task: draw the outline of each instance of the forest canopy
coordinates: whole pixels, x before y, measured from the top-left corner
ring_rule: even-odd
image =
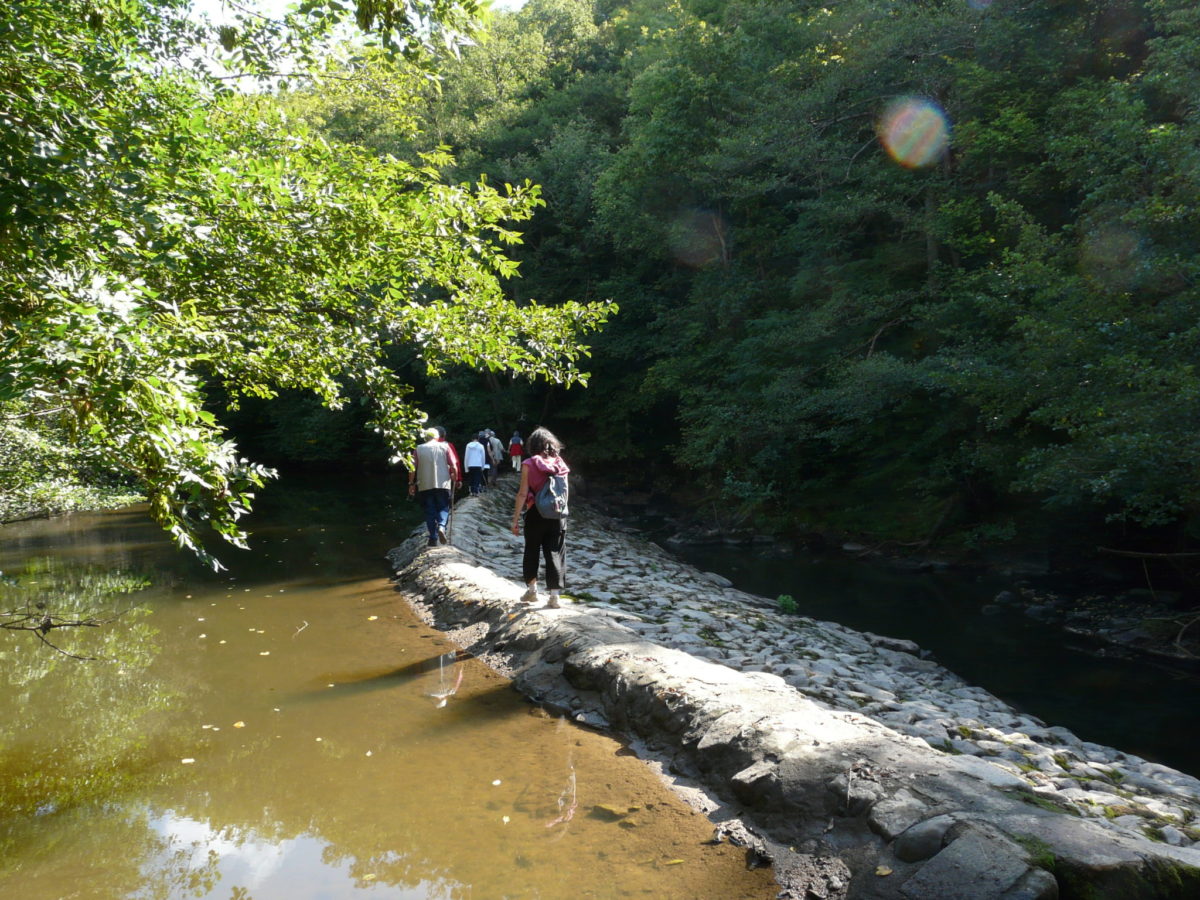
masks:
[[[1200,307],[1197,296],[1200,168],[1200,11],[1187,0],[1021,3],[1008,0],[793,2],[530,0],[520,11],[496,15],[477,43],[443,64],[441,86],[427,88],[421,122],[426,147],[447,146],[465,175],[540,184],[545,203],[516,252],[531,296],[613,297],[623,312],[597,339],[591,387],[553,395],[550,406],[577,448],[597,461],[697,486],[764,523],[791,530],[824,527],[922,543],[949,532],[970,546],[1023,534],[1037,542],[1055,522],[1074,521],[1097,533],[1185,541],[1200,525]],[[379,149],[385,133],[327,97],[323,127]],[[549,395],[535,387],[510,405],[538,409]],[[306,101],[320,120],[321,96]]]

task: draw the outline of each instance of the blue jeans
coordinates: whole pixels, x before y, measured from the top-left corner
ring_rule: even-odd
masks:
[[[439,529],[444,529],[448,522],[450,510],[450,491],[446,489],[428,489],[417,492],[417,497],[424,511],[426,524],[431,545],[438,542]]]

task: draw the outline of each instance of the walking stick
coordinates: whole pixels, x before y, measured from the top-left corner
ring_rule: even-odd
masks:
[[[448,543],[453,543],[454,510],[456,490],[452,481],[452,486],[450,492],[451,496],[450,503],[450,512],[448,520]]]

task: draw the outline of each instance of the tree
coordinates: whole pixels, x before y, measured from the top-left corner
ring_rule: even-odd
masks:
[[[438,175],[450,158],[437,151],[406,162],[321,138],[262,95],[232,95],[190,55],[206,34],[183,18],[184,0],[21,0],[0,9],[0,78],[6,94],[6,127],[0,134],[0,248],[8,263],[0,275],[0,403],[22,415],[60,416],[75,440],[145,484],[153,516],[184,546],[217,565],[200,541],[205,525],[238,546],[245,538],[237,522],[270,472],[240,457],[214,414],[204,408],[207,385],[219,383],[230,397],[271,397],[280,389],[310,390],[332,409],[342,405],[348,384],[373,403],[372,423],[401,459],[423,417],[408,388],[385,363],[389,346],[408,344],[431,375],[456,362],[568,383],[580,381],[581,336],[598,327],[610,312],[603,305],[514,303],[499,286],[517,270],[502,248],[520,240],[510,224],[528,219],[540,202],[535,186],[448,185]],[[475,4],[373,2],[357,4],[359,25],[375,28],[385,44],[417,58],[444,32],[449,42]],[[219,32],[232,61],[267,76],[290,38],[287,29],[247,18],[245,29]],[[302,3],[316,31],[336,21],[340,3]]]
[[[837,5],[696,0],[591,4],[580,0],[595,22],[558,43],[544,17],[524,10],[493,32],[485,50],[464,49],[461,84],[444,93],[440,134],[482,170],[542,183],[547,204],[519,251],[532,291],[620,297],[624,313],[599,338],[590,390],[558,394],[557,416],[576,423],[571,439],[642,468],[657,456],[685,466],[697,482],[785,529],[801,522],[917,542],[956,530],[959,541],[1022,531],[1033,541],[1067,518],[1072,533],[1128,525],[1182,538],[1200,522],[1197,357],[1195,318],[1196,9],[1181,0],[1123,0],[1091,5],[854,0]],[[509,66],[498,104],[486,105],[472,54],[507,60],[521,56],[515,34],[540,49],[528,68]],[[915,111],[931,127],[881,139],[897,109]],[[924,138],[936,153],[912,156]]]

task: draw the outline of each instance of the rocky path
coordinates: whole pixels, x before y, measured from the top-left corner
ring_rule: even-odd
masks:
[[[1200,780],[1118,750],[1082,741],[1070,732],[1023,714],[929,660],[911,643],[782,612],[772,601],[736,590],[723,577],[694,569],[579,503],[570,522],[565,609],[528,611],[519,604],[521,539],[509,533],[514,483],[502,481],[498,489],[458,505],[450,547],[422,553],[420,534],[392,556],[420,590],[439,599],[446,622],[487,621],[481,646],[517,652],[518,686],[539,699],[560,701],[579,718],[637,733],[673,756],[673,763],[747,806],[766,833],[799,847],[810,873],[789,886],[791,896],[1024,897],[1080,896],[1100,885],[1103,897],[1200,897]],[[636,721],[624,713],[643,681],[680,697],[657,697]],[[711,750],[736,710],[738,751]],[[846,865],[814,876],[813,863],[832,858]],[[804,743],[824,749],[796,753]],[[800,811],[815,821],[794,822]]]

